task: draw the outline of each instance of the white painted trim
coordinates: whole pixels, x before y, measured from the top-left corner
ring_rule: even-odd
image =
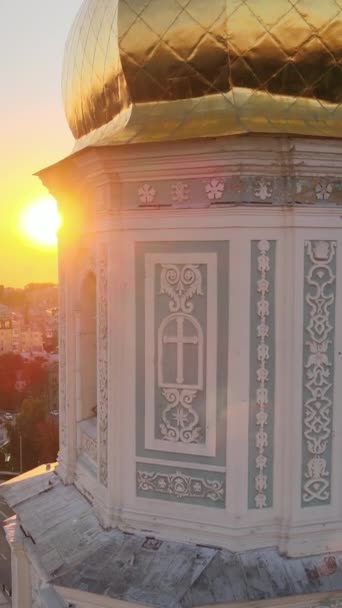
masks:
[[[293,253],[289,258],[292,262],[291,267],[291,288],[293,292],[293,303],[291,323],[292,327],[292,338],[291,343],[292,351],[288,350],[288,356],[290,360],[290,370],[288,378],[291,382],[292,388],[288,410],[287,442],[289,443],[288,464],[287,474],[289,478],[287,486],[292,497],[292,504],[289,516],[289,521],[294,520],[300,514],[301,508],[302,449],[303,387],[303,346],[304,328],[303,324],[304,302],[304,239],[300,230],[294,230]]]
[[[147,605],[134,602],[124,601],[107,597],[103,595],[98,595],[80,590],[63,587],[58,585],[54,585],[54,588],[59,595],[65,600],[73,604],[77,602],[77,608],[148,608]]]
[[[225,473],[227,467],[207,464],[196,463],[192,462],[171,460],[165,460],[153,458],[145,458],[137,457],[136,463],[146,464],[176,468],[206,471],[211,472]]]
[[[236,518],[240,517],[247,512],[248,506],[248,443],[249,409],[249,379],[250,303],[250,295],[251,239],[249,233],[244,232],[239,235],[231,234],[229,250],[229,318],[228,341],[228,394],[227,417],[227,509]],[[245,305],[241,307],[241,301],[244,301]]]
[[[287,380],[293,376],[292,372],[294,349],[294,341],[297,328],[294,327],[294,303],[295,291],[292,286],[296,275],[295,244],[295,232],[291,230],[285,230],[278,242],[276,269],[276,365],[275,416],[275,450],[274,473],[274,501],[275,511],[279,514],[280,522],[280,544],[279,548],[281,552],[286,552],[286,543],[282,544],[283,540],[287,536],[288,527],[292,514],[293,471],[296,467],[293,451],[293,444],[288,438],[292,436],[294,409],[293,392],[294,388],[293,383]]]
[[[234,602],[234,608],[312,608],[319,607],[324,603],[335,600],[342,600],[342,591],[331,592],[295,595],[261,600]],[[59,595],[69,602],[77,602],[80,608],[147,608],[145,604],[132,603],[128,601],[123,601],[89,593],[88,592],[62,587],[55,584],[54,588]],[[217,608],[231,608],[232,602],[225,603],[204,605],[201,608],[213,608],[213,605]]]
[[[185,230],[200,229],[215,229],[219,231],[223,229],[250,228],[284,228],[288,229],[299,228],[317,228],[336,229],[339,225],[342,229],[342,208],[338,206],[325,208],[312,205],[303,205],[284,207],[285,206],[251,204],[246,206],[228,205],[195,209],[142,209],[132,210],[105,218],[99,227],[103,230],[138,230],[140,234],[144,234],[143,240],[163,240],[160,230],[168,230],[171,240],[181,240],[180,233]]]
[[[286,422],[286,416],[287,406],[286,393],[287,377],[283,370],[286,369],[286,350],[285,346],[288,338],[288,320],[289,316],[288,297],[290,291],[288,282],[287,267],[287,252],[286,233],[278,231],[272,240],[276,240],[275,261],[275,284],[274,288],[275,308],[275,364],[274,368],[275,376],[274,399],[274,440],[273,463],[273,510],[278,517],[280,515],[285,498],[283,494],[284,481],[283,472],[284,453],[286,440],[284,429]]]
[[[137,508],[123,508],[120,528],[125,531],[145,534],[151,534],[161,539],[170,539],[188,543],[196,543],[214,546],[238,552],[248,550],[280,546],[283,539],[281,522],[278,517],[272,517],[265,521],[247,523],[243,518],[228,517],[226,511],[222,509],[200,507],[195,505],[178,505],[176,510],[174,502],[171,506],[162,501],[139,499]],[[335,520],[326,520],[322,529],[322,522],[293,526],[286,533],[287,549],[286,553],[292,557],[312,555],[340,551],[342,531],[342,522]]]
[[[315,608],[315,607],[319,608],[326,603],[330,601],[338,600],[338,605],[342,600],[342,591],[336,592],[315,593],[309,594],[295,595],[284,597],[280,597],[269,599],[240,602],[234,602],[234,608]],[[232,602],[215,604],[215,608],[231,608]],[[213,608],[213,604],[209,605],[204,605],[200,608]]]
[[[136,263],[135,241],[132,239],[126,239],[122,244],[122,254],[125,261],[125,300],[123,304],[126,312],[125,319],[126,339],[123,364],[124,374],[122,379],[123,393],[123,398],[122,425],[121,429],[123,437],[128,439],[121,443],[126,454],[123,458],[121,469],[121,488],[123,499],[123,505],[136,503],[136,456],[137,452],[136,435],[137,422],[136,411],[137,404],[136,391],[137,376],[136,355],[136,327],[137,323],[136,316],[137,312],[136,293]],[[140,432],[144,432],[143,428]]]
[[[137,146],[123,145],[84,150],[78,155],[64,161],[73,163],[72,167],[80,180],[85,174],[94,185],[112,184],[118,182],[145,182],[151,180],[174,179],[178,181],[184,179],[212,177],[213,175],[228,176],[244,175],[253,176],[276,176],[291,175],[296,177],[330,175],[335,176],[341,173],[342,164],[340,152],[340,141],[332,138],[312,138],[283,135],[272,135],[250,134],[188,141],[141,144]]]

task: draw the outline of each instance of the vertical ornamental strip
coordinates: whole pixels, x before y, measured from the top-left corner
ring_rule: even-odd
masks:
[[[60,261],[59,274],[59,424],[60,446],[61,449],[66,446],[66,423],[67,395],[66,384],[67,380],[66,367],[66,283],[65,270],[63,265]]]
[[[98,421],[99,429],[98,436],[99,442],[98,446],[99,460],[99,469],[98,473],[101,484],[107,487],[108,481],[108,252],[106,244],[102,243],[99,248],[98,253],[98,347]]]
[[[306,241],[305,247],[304,298],[303,392],[303,454],[302,477],[302,507],[330,504],[331,500],[333,403],[334,389],[335,312],[336,296],[336,241]]]
[[[249,427],[249,509],[261,509],[273,507],[273,447],[275,364],[275,301],[274,292],[276,243],[274,241],[262,240],[252,242],[251,255],[251,316],[250,339],[250,404]]]

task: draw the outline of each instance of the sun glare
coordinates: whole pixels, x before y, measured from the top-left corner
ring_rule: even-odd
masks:
[[[61,224],[61,219],[58,212],[56,203],[54,199],[49,197],[45,197],[31,203],[23,212],[21,218],[21,230],[24,236],[36,244],[45,247],[54,247],[57,243],[57,231]]]

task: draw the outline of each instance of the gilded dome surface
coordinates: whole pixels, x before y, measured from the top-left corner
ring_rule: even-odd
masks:
[[[253,132],[298,134],[320,136],[342,137],[342,0],[85,0],[70,32],[66,47],[63,78],[63,92],[67,119],[76,140],[76,149],[91,145],[172,140]]]

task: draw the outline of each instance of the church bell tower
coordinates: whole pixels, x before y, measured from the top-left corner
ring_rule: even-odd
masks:
[[[66,483],[73,483],[92,503],[103,525],[128,530],[148,530],[155,536],[223,546],[233,550],[275,546],[291,557],[342,548],[342,490],[339,473],[342,444],[342,418],[340,413],[342,346],[340,266],[342,262],[340,152],[342,80],[327,88],[335,63],[316,80],[309,67],[309,40],[333,47],[331,13],[321,14],[319,31],[317,11],[305,16],[303,1],[266,15],[267,2],[260,2],[259,17],[248,7],[251,48],[241,27],[248,3],[214,0],[208,15],[200,2],[169,2],[165,13],[151,3],[141,11],[134,3],[112,0],[101,10],[95,0],[87,0],[77,18],[67,43],[63,84],[66,112],[76,139],[74,155],[39,175],[59,202],[65,225],[60,238],[60,451],[58,471]],[[287,33],[288,24],[296,25],[301,44]],[[335,29],[341,28],[341,10],[333,19]],[[326,67],[326,54],[321,50],[321,65]],[[104,9],[103,20],[93,17]]]

